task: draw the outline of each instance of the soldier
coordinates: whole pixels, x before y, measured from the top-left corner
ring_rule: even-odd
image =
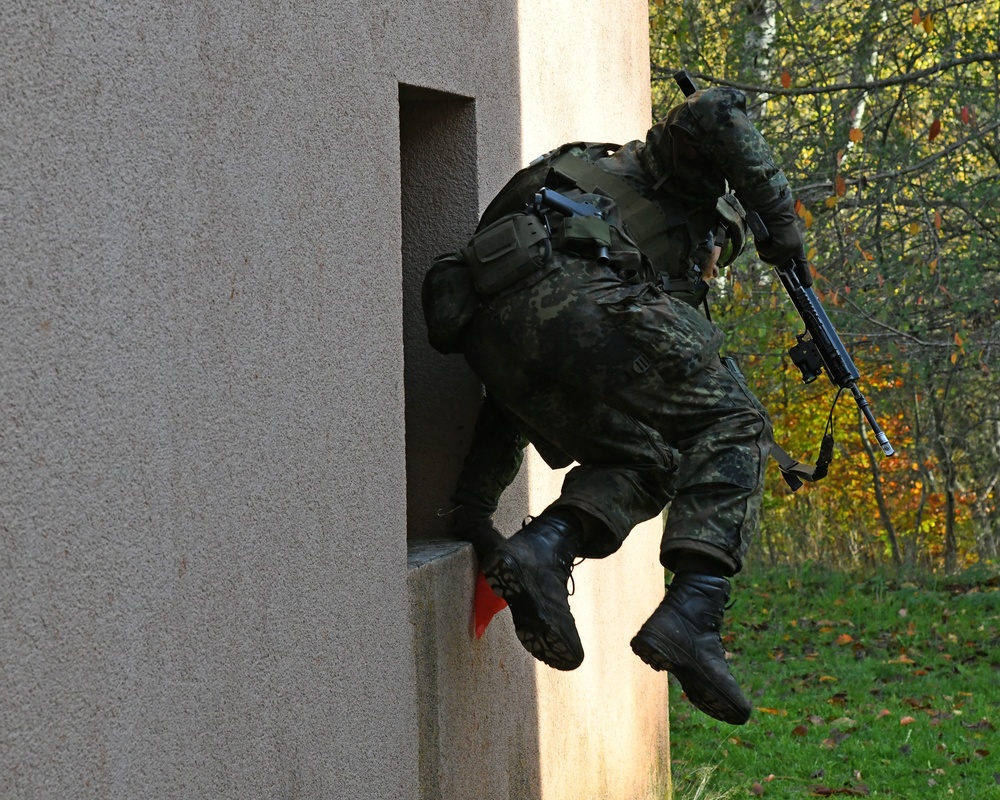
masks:
[[[719,265],[729,263],[742,249],[744,207],[760,214],[772,237],[755,245],[761,258],[772,265],[805,255],[787,179],[773,162],[769,147],[747,117],[745,96],[729,88],[712,88],[692,94],[640,139],[620,147],[579,143],[559,148],[517,174],[491,203],[467,249],[439,259],[424,281],[424,304],[432,343],[444,352],[461,351],[486,388],[473,442],[453,497],[455,534],[474,543],[490,586],[509,603],[518,639],[532,655],[556,669],[571,670],[580,665],[585,654],[568,603],[568,583],[575,558],[603,558],[616,551],[633,527],[667,508],[660,559],[674,575],[665,597],[630,643],[634,652],[654,669],[672,672],[695,707],[720,720],[743,725],[752,709],[728,668],[719,634],[733,576],[739,572],[758,523],[765,465],[773,441],[769,418],[731,359],[719,358],[723,335],[698,308]],[[491,523],[501,494],[514,478],[529,440],[553,469],[571,465],[558,499],[508,540]]]

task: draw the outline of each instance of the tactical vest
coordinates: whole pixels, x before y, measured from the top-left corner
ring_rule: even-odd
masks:
[[[572,142],[564,145],[538,158],[514,176],[488,206],[482,217],[480,228],[493,223],[504,215],[521,211],[534,200],[534,195],[541,187],[558,188],[572,186],[583,192],[600,194],[615,200],[629,234],[635,241],[640,250],[654,266],[666,260],[670,241],[666,233],[670,228],[686,224],[686,218],[680,209],[673,213],[666,211],[656,203],[643,197],[620,178],[600,168],[593,162],[610,155],[620,149],[620,145],[607,143]]]
[[[535,193],[543,186],[560,189],[571,186],[583,192],[603,195],[615,201],[628,233],[655,270],[666,275],[665,288],[672,291],[687,292],[692,286],[688,281],[687,269],[669,268],[677,240],[670,232],[694,222],[680,202],[665,194],[658,203],[642,196],[623,179],[601,168],[595,162],[620,150],[621,145],[610,143],[572,142],[546,153],[515,174],[484,211],[478,231],[506,215],[522,211],[533,201]],[[720,198],[716,211],[719,223],[725,226],[731,246],[727,248],[726,257],[719,262],[721,266],[731,263],[742,249],[745,238],[743,221],[735,215],[732,203]],[[692,239],[698,232],[689,230]]]

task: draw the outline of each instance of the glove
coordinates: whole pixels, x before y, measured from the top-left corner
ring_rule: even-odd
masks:
[[[452,520],[452,530],[455,538],[472,543],[480,562],[504,539],[501,533],[495,528],[492,518],[492,509],[471,505],[461,505],[451,514]]]
[[[740,191],[740,201],[748,213],[747,222],[754,235],[755,246],[761,259],[774,266],[784,266],[791,258],[805,264],[805,251],[800,221],[795,209],[791,192],[784,174],[779,171],[766,182]],[[758,226],[753,223],[749,212],[753,212],[767,230],[767,236],[763,235]]]
[[[798,216],[795,212],[790,195],[786,193],[768,206],[755,209],[770,234],[769,238],[763,240],[755,238],[755,244],[758,254],[763,261],[774,266],[781,266],[793,259],[805,265],[806,260],[805,255],[804,242]]]

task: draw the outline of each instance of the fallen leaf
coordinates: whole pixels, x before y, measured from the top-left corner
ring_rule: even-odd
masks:
[[[794,727],[791,734],[794,736],[800,736],[798,737],[806,736],[808,732],[808,727],[802,724],[800,724]]]
[[[911,716],[903,716],[900,720],[900,725],[904,726],[912,724],[916,722],[915,718]]]
[[[845,633],[838,636],[836,640],[836,644],[841,645],[845,645],[850,643],[853,641],[853,637],[849,634]]]
[[[751,794],[758,796],[762,796],[765,790],[762,784],[758,782],[754,782],[750,789]]]

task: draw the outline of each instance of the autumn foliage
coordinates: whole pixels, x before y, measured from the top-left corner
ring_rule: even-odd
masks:
[[[774,419],[777,438],[794,458],[812,460],[829,417],[836,432],[836,457],[827,479],[791,494],[776,469],[771,472],[759,556],[776,563],[816,558],[843,564],[914,564],[947,569],[998,558],[1000,541],[1000,381],[997,377],[1000,324],[1000,60],[995,33],[1000,1],[957,3],[944,10],[885,0],[860,5],[842,0],[817,4],[756,1],[720,4],[699,1],[650,4],[655,114],[681,99],[670,77],[678,67],[686,68],[700,85],[733,85],[747,94],[750,111],[791,181],[818,293],[863,375],[860,384],[899,454],[886,460],[867,434],[849,397],[831,409],[836,391],[825,378],[804,386],[785,352],[803,329],[768,267],[756,259],[751,246],[717,287],[714,317],[729,332],[729,354],[736,356]]]

